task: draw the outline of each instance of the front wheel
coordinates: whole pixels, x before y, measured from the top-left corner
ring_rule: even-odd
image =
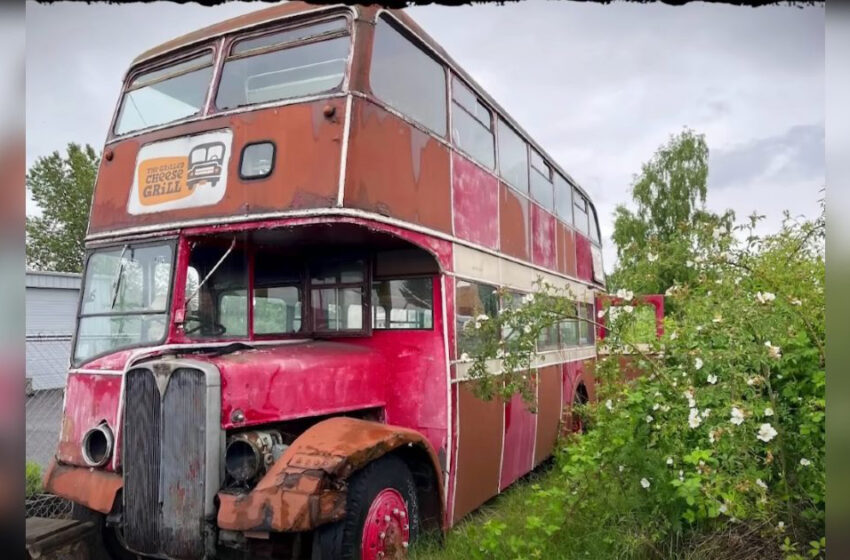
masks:
[[[95,533],[89,544],[89,560],[137,560],[137,556],[123,548],[119,541],[116,529],[105,525],[105,515],[73,502],[71,516],[75,520],[92,523],[95,528]]]
[[[417,537],[419,529],[419,507],[414,480],[406,464],[398,457],[390,455],[379,459],[352,475],[347,494],[345,519],[320,527],[315,532],[313,544],[313,560],[383,560],[407,558],[408,545]]]

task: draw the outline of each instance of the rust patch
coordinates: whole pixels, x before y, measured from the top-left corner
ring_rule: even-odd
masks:
[[[534,467],[538,465],[551,454],[557,439],[561,408],[561,367],[557,365],[540,368],[538,375],[539,383],[536,440],[534,458]]]
[[[63,465],[53,460],[50,464],[44,478],[45,491],[70,500],[102,513],[110,513],[117,493],[122,488],[123,482],[119,474],[100,470]]]
[[[344,515],[346,495],[345,480],[352,473],[373,460],[403,445],[417,446],[427,451],[438,478],[438,486],[441,490],[440,502],[443,503],[441,473],[437,456],[425,438],[416,431],[348,417],[335,417],[319,423],[302,434],[284,453],[263,477],[252,491],[244,493],[219,492],[218,526],[223,529],[239,531],[306,531],[325,523],[340,519]]]
[[[376,212],[451,234],[450,151],[432,138],[368,100],[353,98],[352,117],[349,143],[344,206]]]
[[[576,277],[577,273],[576,268],[576,255],[575,232],[568,228],[565,228],[564,237],[564,249],[565,255],[566,273],[571,276]]]

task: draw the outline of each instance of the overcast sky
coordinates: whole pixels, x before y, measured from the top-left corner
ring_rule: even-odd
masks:
[[[708,207],[720,211],[731,207],[741,220],[754,211],[768,216],[761,230],[776,229],[784,211],[815,217],[824,180],[824,7],[742,7],[694,2],[681,7],[623,2],[606,5],[563,1],[530,0],[505,5],[417,6],[407,10],[589,193],[597,206],[605,247],[606,269],[610,270],[615,254],[610,239],[614,206],[629,201],[631,178],[669,136],[687,126],[705,134],[710,150]],[[267,6],[262,3],[232,2],[212,7],[162,2],[125,4],[27,3],[27,165],[72,141],[101,148],[119,92],[121,78],[133,58],[146,49],[201,26]],[[28,213],[38,211],[28,199]]]

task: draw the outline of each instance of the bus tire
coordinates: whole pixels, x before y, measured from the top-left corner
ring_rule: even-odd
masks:
[[[92,560],[137,560],[137,556],[124,548],[120,543],[115,528],[106,526],[105,515],[76,503],[72,503],[71,516],[74,520],[93,523],[95,529],[94,534],[88,541],[88,557]]]
[[[314,534],[311,560],[373,560],[406,557],[408,545],[415,539],[419,531],[419,508],[416,489],[412,474],[403,460],[393,455],[386,455],[369,464],[351,476],[346,501],[346,515],[342,520],[319,527]]]

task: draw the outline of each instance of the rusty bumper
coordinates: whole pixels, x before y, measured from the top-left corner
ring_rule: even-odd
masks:
[[[426,449],[436,473],[441,473],[436,454],[422,435],[412,430],[346,417],[335,417],[319,423],[304,432],[284,453],[263,477],[252,491],[239,494],[219,492],[218,526],[223,529],[237,531],[306,531],[328,522],[339,520],[345,515],[346,479],[352,473],[373,460],[403,445],[413,445]]]
[[[123,485],[123,481],[121,475],[111,472],[89,468],[58,464],[54,458],[50,464],[44,478],[44,486],[46,491],[80,504],[98,512],[106,514],[111,512],[116,495]]]

